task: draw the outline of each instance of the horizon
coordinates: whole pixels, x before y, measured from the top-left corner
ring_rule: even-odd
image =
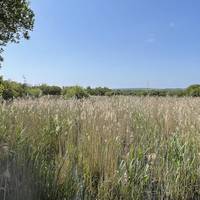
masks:
[[[87,0],[83,2],[80,0],[74,1],[70,0],[66,1],[62,0],[59,3],[54,0],[50,2],[44,1],[31,1],[31,6],[36,15],[35,27],[32,33],[29,41],[21,41],[20,44],[11,44],[5,49],[4,56],[5,60],[0,73],[6,79],[10,79],[14,81],[23,82],[24,77],[26,77],[27,82],[33,85],[45,83],[51,85],[67,86],[74,85],[97,87],[122,88],[131,88],[184,89],[190,85],[199,83],[200,64],[200,29],[198,20],[200,16],[199,10],[200,6],[200,1],[194,0],[193,2],[177,0],[177,1],[170,0],[166,2],[154,0],[155,1],[137,0],[127,0],[122,2],[111,0],[107,1]]]
[[[24,82],[12,80],[13,79],[4,79],[4,76],[3,79],[4,81],[8,81],[15,82],[21,84],[26,84],[28,86],[33,87],[37,87],[43,85],[53,86],[57,86],[61,88],[70,87],[79,86],[84,88],[91,87],[92,89],[95,88],[99,88],[97,87],[104,88],[108,88],[114,90],[182,90],[186,89],[190,86],[194,85],[198,85],[200,84],[195,84],[195,83],[184,88],[178,88],[174,87],[168,88],[159,88],[147,87],[143,87],[139,88],[141,87],[124,88],[115,88],[104,86],[99,86],[93,87],[89,85],[88,86],[74,85],[60,85],[44,83],[35,84],[31,84],[27,82],[26,81],[25,77],[23,77],[25,81]]]

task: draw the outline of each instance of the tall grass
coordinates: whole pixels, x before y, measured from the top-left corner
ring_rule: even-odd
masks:
[[[174,200],[179,199],[200,199],[200,98],[181,98],[119,97],[99,97],[82,100],[70,100],[43,98],[32,100],[18,100],[0,105],[0,199],[5,200],[119,200],[132,200],[143,199],[147,200],[162,199]]]

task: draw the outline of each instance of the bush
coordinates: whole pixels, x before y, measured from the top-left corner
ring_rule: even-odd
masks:
[[[93,95],[91,96],[95,95],[95,89],[92,89],[90,86],[86,88],[86,92],[90,95]]]
[[[45,84],[42,85],[38,88],[41,89],[44,96],[45,95],[61,95],[62,89],[60,87],[56,86],[49,86]]]
[[[110,97],[115,95],[116,94],[112,91],[108,91],[110,92],[106,92],[105,95],[105,96],[109,96]]]
[[[27,93],[29,96],[36,97],[40,97],[42,94],[42,90],[38,88],[29,88],[27,89]]]
[[[4,100],[8,100],[13,99],[15,95],[14,96],[14,91],[13,90],[9,88],[10,89],[4,89],[2,95],[2,96]]]
[[[112,90],[108,88],[104,87],[105,88],[99,87],[98,87],[94,89],[95,93],[95,95],[100,96],[105,96],[105,95],[107,92],[111,92]]]
[[[200,85],[196,84],[197,85],[192,85],[186,89],[186,94],[190,96],[197,97],[199,97],[200,95]]]
[[[73,87],[65,88],[63,91],[63,96],[64,94],[65,98],[69,99],[67,98],[73,98],[80,99],[89,97],[89,96],[86,90],[83,88],[79,86],[75,86]]]
[[[0,85],[0,97],[1,97],[3,93],[4,87],[1,83]]]
[[[12,81],[4,81],[3,84],[4,88],[2,96],[7,100],[9,99],[21,97],[25,96],[26,94],[25,90],[22,84]]]

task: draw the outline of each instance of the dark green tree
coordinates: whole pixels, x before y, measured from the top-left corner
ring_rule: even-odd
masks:
[[[79,86],[75,86],[71,87],[68,87],[63,89],[63,94],[66,99],[72,98],[79,99],[85,98],[89,97],[89,95],[85,89]]]
[[[200,95],[200,85],[196,84],[197,85],[192,85],[187,88],[186,90],[186,94],[190,96],[197,97],[199,97]]]
[[[0,65],[3,60],[2,53],[4,49],[5,46],[10,42],[18,43],[19,42],[21,38],[29,39],[29,31],[33,31],[34,19],[34,14],[30,7],[29,2],[26,0],[0,0]]]
[[[5,82],[4,80],[2,84],[3,88],[2,97],[6,100],[16,98],[22,97],[26,95],[26,93],[24,89],[22,84],[20,83],[14,82],[16,81],[11,81],[5,80]]]
[[[39,86],[39,89],[42,90],[43,95],[61,95],[62,89],[58,86],[49,86],[45,84],[41,84],[43,85]]]

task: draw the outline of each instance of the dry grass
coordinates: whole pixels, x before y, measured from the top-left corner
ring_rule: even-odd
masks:
[[[36,100],[21,100],[8,104],[0,105],[0,199],[13,200],[83,200],[103,200],[168,199],[200,199],[200,98],[173,98],[105,97],[82,100],[70,100],[41,98]]]

